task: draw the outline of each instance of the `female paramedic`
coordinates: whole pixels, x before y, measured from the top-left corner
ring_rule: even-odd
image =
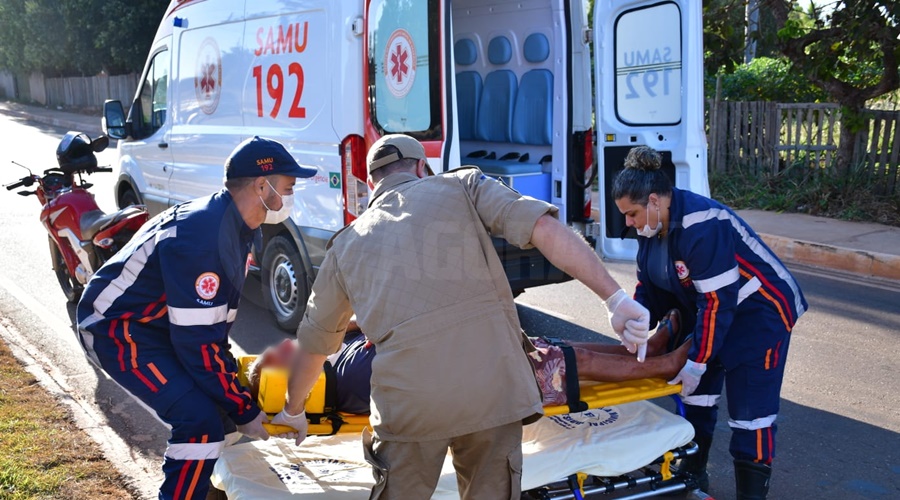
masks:
[[[732,432],[730,451],[734,460],[737,499],[742,500],[766,498],[775,450],[776,419],[791,329],[808,306],[794,277],[754,231],[729,208],[704,196],[674,188],[668,176],[660,169],[661,157],[654,149],[643,146],[632,149],[626,157],[624,169],[615,178],[611,194],[619,210],[625,215],[626,225],[637,229],[638,239],[636,300],[651,312],[651,326],[673,306],[681,310],[684,331],[694,336],[686,365],[670,383],[682,382],[688,420],[693,424],[700,453],[686,460],[684,467],[699,476],[701,489],[708,489],[707,461],[717,418],[717,404],[724,384],[727,388],[729,422]]]

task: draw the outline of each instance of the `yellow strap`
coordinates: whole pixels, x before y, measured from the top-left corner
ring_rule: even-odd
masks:
[[[588,474],[581,472],[577,472],[576,477],[580,493],[582,498],[585,496],[584,485],[585,480],[589,477]]]
[[[671,479],[673,475],[670,469],[671,464],[674,459],[674,454],[670,451],[665,453],[663,457],[664,461],[661,466],[660,469],[663,481],[667,481]]]

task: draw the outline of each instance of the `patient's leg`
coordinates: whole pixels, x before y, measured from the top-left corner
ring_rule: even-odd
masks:
[[[685,364],[691,343],[689,340],[672,353],[647,358],[643,363],[639,363],[633,355],[620,346],[605,346],[607,347],[620,347],[619,353],[610,353],[584,349],[577,344],[573,344],[575,352],[579,379],[604,382],[615,382],[647,378],[662,378],[669,379],[673,378]]]
[[[668,313],[661,322],[656,332],[648,342],[648,346],[647,355],[652,357],[661,355],[667,352],[670,340],[674,334],[673,330],[677,331],[680,327],[680,318],[677,311],[673,309]],[[606,344],[586,342],[567,342],[573,347],[599,353],[623,355],[629,355],[634,356],[634,354],[628,352],[622,345]]]

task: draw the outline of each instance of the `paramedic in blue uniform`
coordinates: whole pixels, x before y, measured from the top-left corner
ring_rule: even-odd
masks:
[[[628,226],[638,229],[638,282],[634,298],[651,312],[651,326],[673,306],[682,310],[682,331],[693,332],[693,343],[685,366],[671,383],[682,382],[688,420],[693,424],[701,453],[685,464],[701,478],[701,489],[708,488],[707,462],[717,417],[717,404],[724,384],[727,391],[729,422],[732,432],[730,451],[733,456],[738,499],[765,499],[775,451],[776,420],[787,352],[792,328],[808,306],[794,277],[754,231],[728,207],[704,196],[674,188],[666,174],[660,170],[661,158],[656,150],[643,146],[632,149],[626,158],[625,167],[614,180],[612,195]]]
[[[228,416],[244,435],[265,440],[268,436],[261,423],[266,419],[237,378],[237,368],[229,351],[228,334],[235,318],[246,273],[248,253],[253,243],[260,241],[260,224],[281,222],[291,214],[295,177],[313,177],[315,170],[300,167],[280,143],[256,137],[239,144],[225,163],[225,188],[209,196],[177,205],[150,220],[119,253],[103,266],[88,283],[77,309],[78,335],[88,357],[128,391],[152,408],[172,429],[163,466],[165,477],[158,497],[162,499],[206,498],[211,470],[224,445],[224,426],[220,411]]]

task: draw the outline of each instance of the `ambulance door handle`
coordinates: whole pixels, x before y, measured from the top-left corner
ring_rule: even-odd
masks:
[[[159,144],[158,142],[158,147],[161,149],[166,149],[168,146],[167,142],[160,142]]]

